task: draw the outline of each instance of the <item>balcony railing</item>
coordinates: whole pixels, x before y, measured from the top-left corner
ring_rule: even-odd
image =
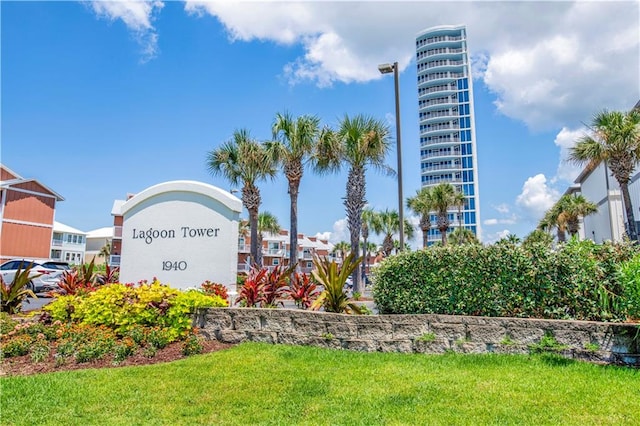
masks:
[[[246,253],[250,252],[250,245],[244,244],[239,244],[238,247],[238,251],[241,252]]]
[[[63,240],[52,240],[52,246],[62,246],[64,242]]]

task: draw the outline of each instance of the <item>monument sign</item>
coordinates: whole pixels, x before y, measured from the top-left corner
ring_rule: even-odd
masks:
[[[122,204],[120,212],[123,217],[120,274],[120,282],[126,283],[146,280],[151,281],[154,276],[161,282],[176,288],[195,288],[207,280],[223,284],[235,290],[238,244],[238,223],[242,205],[240,200],[228,192],[208,184],[192,181],[172,181],[153,186],[137,194]]]

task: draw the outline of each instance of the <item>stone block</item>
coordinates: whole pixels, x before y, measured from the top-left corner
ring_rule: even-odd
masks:
[[[358,335],[358,330],[357,325],[343,322],[337,322],[331,321],[325,323],[327,333],[347,339],[350,338],[356,338]]]
[[[377,342],[369,340],[350,339],[346,339],[342,341],[342,347],[345,349],[354,351],[365,352],[374,352],[378,351],[379,346]]]
[[[236,310],[233,314],[233,328],[237,330],[245,331],[252,330],[260,330],[261,325],[260,320],[259,314],[257,310],[250,308],[241,308]]]
[[[331,349],[342,349],[342,343],[339,338],[332,337],[334,338],[316,337],[309,337],[308,344],[314,346]]]
[[[358,324],[357,338],[361,339],[376,339],[380,340],[388,338],[392,335],[392,324],[378,321],[379,322],[367,322],[363,324]]]
[[[277,337],[277,333],[272,332],[254,331],[247,331],[247,336],[249,340],[254,342],[269,343],[273,344],[278,341]]]
[[[529,354],[529,348],[527,345],[517,344],[503,344],[500,343],[493,345],[493,353],[502,354]]]
[[[277,343],[281,344],[296,345],[309,345],[310,336],[294,333],[281,332],[277,334]]]
[[[587,344],[591,343],[591,338],[589,333],[581,330],[569,330],[563,329],[561,330],[556,330],[552,333],[554,337],[558,343],[564,345],[568,345],[574,349],[583,349]]]
[[[449,341],[442,339],[432,341],[414,340],[413,343],[413,351],[418,353],[433,354],[441,354],[446,352],[450,350]]]
[[[413,345],[411,340],[407,339],[400,339],[396,340],[383,340],[379,342],[380,347],[380,351],[384,352],[388,352],[413,353]]]
[[[461,323],[456,324],[454,323],[431,323],[430,326],[431,331],[439,338],[447,340],[453,340],[453,341],[466,338],[466,326]]]
[[[539,343],[541,338],[545,335],[545,330],[538,328],[511,328],[507,330],[510,339],[517,343],[526,345]]]
[[[260,323],[262,331],[285,332],[294,332],[295,330],[290,312],[281,311],[274,309],[270,309],[260,315]]]
[[[472,341],[480,343],[498,343],[506,337],[507,333],[505,328],[501,326],[497,325],[467,325],[467,335]]]
[[[429,331],[428,323],[418,320],[415,321],[411,322],[393,323],[392,335],[393,339],[413,339],[423,335]]]
[[[316,318],[293,318],[293,329],[299,334],[303,334],[316,337],[321,336],[327,333],[326,325],[321,316]]]
[[[209,309],[200,316],[201,320],[201,325],[199,325],[200,328],[207,327],[217,329],[232,329],[233,325],[231,316],[228,310],[216,309]]]
[[[224,343],[239,343],[249,341],[246,332],[242,331],[232,330],[220,330],[218,334],[218,340]]]
[[[474,342],[464,341],[457,341],[450,345],[450,346],[453,351],[461,353],[487,353],[487,348],[485,343]]]

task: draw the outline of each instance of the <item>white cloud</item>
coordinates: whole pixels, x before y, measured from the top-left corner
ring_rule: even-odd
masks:
[[[521,194],[517,197],[516,202],[525,212],[527,219],[536,222],[541,219],[545,212],[553,205],[560,195],[558,191],[548,186],[546,177],[542,174],[528,178],[524,184]]]
[[[329,240],[329,242],[335,244],[341,241],[350,241],[350,236],[349,231],[347,227],[347,221],[345,217],[334,222],[333,227],[333,231],[317,232],[316,237]]]
[[[298,3],[187,1],[184,9],[195,15],[210,14],[224,24],[230,40],[246,42],[255,40],[301,46],[305,53],[290,63],[281,65],[291,84],[310,81],[320,86],[342,83],[361,82],[382,78],[377,69],[379,63],[397,60],[401,71],[411,65],[415,52],[414,40],[417,33],[428,27],[442,24],[441,16],[454,16],[457,22],[466,23],[474,77],[481,78],[497,97],[495,104],[499,111],[534,128],[573,126],[593,114],[594,108],[627,109],[637,101],[638,91],[637,69],[640,62],[640,2],[477,2],[461,4],[457,2],[303,2]]]
[[[503,204],[496,205],[492,205],[493,208],[500,213],[505,214],[509,213],[510,209],[510,207],[505,203],[501,203]]]
[[[483,241],[483,243],[488,244],[492,244],[498,241],[503,238],[505,238],[512,233],[508,229],[504,229],[504,230],[489,234],[484,236]]]
[[[483,221],[483,224],[488,226],[492,226],[500,224],[507,225],[511,225],[516,223],[518,218],[514,215],[510,216],[512,217],[506,218],[493,218],[487,219]]]
[[[563,127],[556,137],[554,142],[560,149],[560,160],[555,178],[553,180],[561,179],[569,183],[573,183],[576,178],[583,168],[583,166],[576,165],[568,160],[570,148],[574,146],[576,140],[585,134],[586,130],[585,128],[577,130],[571,130],[565,127]]]
[[[158,35],[152,23],[156,14],[164,7],[163,1],[119,1],[96,1],[84,2],[84,4],[91,8],[98,17],[107,19],[111,21],[121,20],[133,34],[135,39],[140,45],[142,49],[142,60],[145,61],[149,60],[156,56],[157,50]]]

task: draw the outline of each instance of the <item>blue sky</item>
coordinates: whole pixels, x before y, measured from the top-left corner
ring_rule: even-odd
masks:
[[[640,2],[457,3],[422,2],[400,3],[366,2],[341,3],[155,2],[1,2],[2,163],[24,177],[37,179],[66,198],[57,207],[56,220],[84,231],[111,225],[112,202],[161,182],[178,179],[199,180],[230,190],[229,183],[206,172],[205,154],[229,138],[235,129],[246,128],[259,140],[268,140],[275,113],[288,111],[295,115],[315,114],[327,125],[335,125],[344,114],[365,113],[388,121],[395,135],[393,77],[378,74],[377,63],[399,61],[405,197],[413,194],[420,186],[416,74],[414,56],[415,34],[434,25],[466,24],[473,61],[481,217],[484,242],[491,242],[510,232],[524,237],[577,174],[578,168],[563,161],[566,151],[595,112],[603,108],[628,109],[639,100]],[[335,241],[347,238],[343,200],[347,173],[320,177],[308,172],[303,179],[299,203],[299,231],[311,235],[322,233]],[[367,175],[367,200],[376,209],[397,208],[396,180],[373,172]],[[289,222],[289,203],[284,176],[262,184],[263,208],[275,214],[286,229]],[[393,148],[387,162],[395,168],[396,156]]]

